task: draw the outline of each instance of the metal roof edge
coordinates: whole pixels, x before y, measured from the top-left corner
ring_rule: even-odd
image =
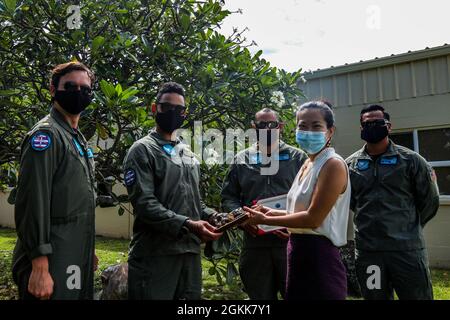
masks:
[[[370,69],[403,63],[446,55],[450,54],[450,45],[446,44],[442,46],[430,48],[383,57],[349,64],[323,69],[319,69],[314,71],[310,71],[303,73],[304,79],[309,80],[353,72]]]

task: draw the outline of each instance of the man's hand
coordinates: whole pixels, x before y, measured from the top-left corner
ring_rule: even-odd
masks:
[[[42,256],[36,258],[32,260],[32,271],[29,279],[28,288],[29,293],[38,298],[42,300],[48,300],[53,293],[53,289],[54,283],[52,278],[48,270],[48,260],[47,256]]]
[[[224,233],[219,233],[217,232],[215,227],[210,224],[206,221],[201,220],[197,221],[187,220],[186,225],[189,230],[199,237],[202,241],[203,242],[211,241],[219,239],[222,235]]]
[[[93,268],[94,272],[98,270],[98,266],[99,260],[96,254],[95,253],[94,251],[93,264]]]

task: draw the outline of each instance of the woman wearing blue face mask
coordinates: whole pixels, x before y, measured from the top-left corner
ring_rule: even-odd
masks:
[[[262,224],[289,227],[290,235],[287,253],[288,257],[288,265],[286,295],[286,299],[293,300],[320,300],[324,299],[341,300],[346,298],[347,288],[346,271],[341,259],[338,247],[345,245],[347,241],[347,233],[350,198],[350,183],[348,170],[343,158],[336,153],[329,145],[335,131],[334,122],[334,115],[329,105],[321,101],[312,101],[302,105],[297,112],[297,124],[296,139],[300,147],[308,154],[309,158],[301,168],[294,181],[287,197],[287,210],[276,210],[261,206],[244,209],[250,213],[250,218],[247,223],[255,225]]]

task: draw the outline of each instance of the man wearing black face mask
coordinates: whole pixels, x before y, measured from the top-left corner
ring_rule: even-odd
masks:
[[[388,137],[391,127],[389,114],[380,105],[371,105],[361,110],[361,138],[367,142],[363,148],[352,155],[346,160],[349,167],[352,188],[351,207],[354,213],[356,256],[356,272],[364,299],[393,299],[394,289],[400,299],[433,299],[432,289],[426,249],[423,236],[423,228],[429,220],[435,216],[439,206],[439,194],[434,173],[430,165],[419,154],[404,147],[394,144]]]
[[[280,140],[279,136],[284,124],[280,120],[278,115],[273,109],[265,108],[255,114],[255,119],[252,124],[253,129],[256,129],[258,140],[257,144],[237,154],[225,179],[221,195],[223,209],[228,212],[243,206],[251,206],[255,201],[280,195],[287,194],[297,174],[307,157],[304,152]],[[275,232],[257,236],[255,227],[245,225],[244,239],[239,264],[239,272],[246,292],[251,300],[277,300],[279,294],[284,297],[286,278],[286,250],[288,234],[286,230],[276,230]],[[267,156],[277,148],[279,165],[277,173],[273,175],[261,175],[261,168],[263,164],[261,153],[266,152]]]
[[[133,228],[133,236],[130,246],[128,280],[128,299],[145,300],[200,299],[202,278],[200,248],[200,243],[217,239],[221,236],[208,221],[216,212],[212,209],[206,207],[201,200],[199,186],[200,172],[199,163],[187,145],[182,143],[176,137],[175,130],[180,128],[186,116],[186,111],[183,86],[170,81],[164,84],[159,91],[152,109],[157,125],[147,136],[135,142],[126,155],[124,162],[124,178],[135,217]]]
[[[95,76],[86,66],[78,62],[71,62],[56,66],[52,72],[50,88],[53,104],[50,114],[38,122],[27,135],[22,145],[21,152],[20,172],[15,205],[15,220],[18,238],[14,252],[13,265],[13,277],[18,286],[20,299],[93,299],[93,279],[97,261],[94,253],[95,219],[94,162],[92,150],[88,146],[87,141],[78,129],[80,114],[91,102],[91,87]]]

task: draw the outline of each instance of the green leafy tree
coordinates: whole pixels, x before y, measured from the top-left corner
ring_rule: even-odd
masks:
[[[14,173],[17,168],[21,142],[26,132],[50,110],[49,73],[54,65],[75,59],[84,63],[93,69],[98,79],[95,85],[95,99],[82,117],[81,130],[95,146],[96,171],[97,181],[110,184],[122,182],[121,166],[124,155],[133,142],[147,133],[154,125],[154,120],[148,113],[148,107],[154,99],[159,86],[166,81],[176,81],[186,86],[190,117],[184,127],[193,129],[194,120],[201,120],[205,129],[247,128],[255,112],[264,106],[275,106],[271,98],[274,91],[283,92],[285,102],[276,107],[282,116],[292,120],[292,105],[300,94],[297,84],[301,72],[288,73],[273,66],[261,57],[262,50],[252,54],[242,31],[236,30],[228,37],[220,33],[221,22],[233,12],[223,9],[221,1],[165,0],[110,0],[70,2],[51,0],[0,0],[0,167]],[[202,166],[202,188],[207,204],[220,210],[220,189],[226,165]],[[14,174],[8,176],[2,171],[0,185],[14,184]],[[288,133],[286,139],[292,142],[293,136]]]

